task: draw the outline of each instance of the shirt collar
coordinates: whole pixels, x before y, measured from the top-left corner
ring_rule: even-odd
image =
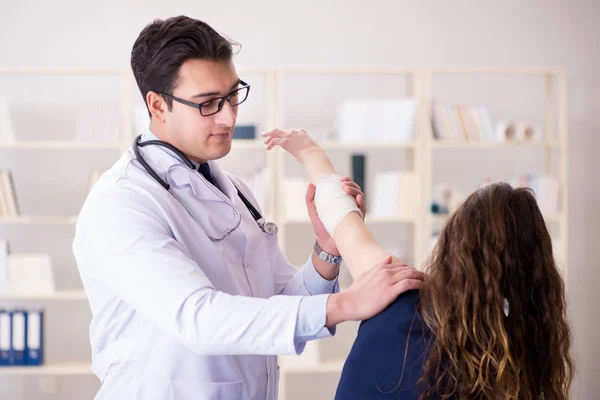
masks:
[[[142,154],[150,166],[161,176],[167,181],[174,179],[180,184],[190,183],[197,196],[201,197],[200,192],[208,186],[212,188],[211,184],[205,180],[197,170],[199,164],[193,160],[189,160],[196,166],[195,170],[190,169],[174,152],[162,146],[150,145],[139,149],[144,152]],[[208,162],[212,174],[220,189],[230,200],[234,200],[237,195],[237,189],[226,174],[220,167],[216,161],[212,160]],[[152,140],[161,140],[149,129],[142,133],[141,142]]]

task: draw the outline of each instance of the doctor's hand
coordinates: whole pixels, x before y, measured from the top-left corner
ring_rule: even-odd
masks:
[[[314,230],[318,244],[326,252],[338,256],[340,255],[334,240],[325,228],[318,215],[314,200],[316,190],[315,185],[311,183],[308,186],[305,198],[308,214]],[[359,185],[352,181],[350,177],[345,176],[341,178],[343,188],[346,193],[354,197],[357,204],[363,215],[363,220],[366,213],[366,207],[364,195]]]
[[[400,294],[413,289],[418,289],[423,285],[424,273],[404,264],[392,263],[392,257],[388,256],[384,261],[365,273],[358,279],[354,281],[350,287],[343,292],[330,295],[327,303],[326,326],[330,328],[342,322],[352,320],[364,320],[372,317],[382,311],[397,298]]]

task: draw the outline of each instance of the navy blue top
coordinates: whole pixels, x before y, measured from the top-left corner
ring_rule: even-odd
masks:
[[[418,399],[420,394],[417,383],[421,375],[426,354],[426,349],[430,336],[430,332],[424,323],[418,307],[419,301],[419,291],[413,290],[403,294],[389,306],[376,316],[361,323],[357,337],[343,368],[335,399],[339,400],[390,399],[401,399],[405,400]]]

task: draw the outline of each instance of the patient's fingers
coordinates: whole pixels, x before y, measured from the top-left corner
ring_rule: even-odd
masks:
[[[284,140],[287,140],[284,138],[272,137],[274,138],[270,138],[270,140],[268,144],[266,149],[269,150],[276,146],[280,146],[282,147]]]
[[[262,134],[263,137],[269,137],[284,138],[289,136],[289,133],[286,131],[279,129],[276,129],[269,131]]]

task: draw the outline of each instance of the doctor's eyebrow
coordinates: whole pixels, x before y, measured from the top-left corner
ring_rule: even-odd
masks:
[[[196,94],[197,95],[192,96],[192,98],[205,97],[210,96],[214,96],[221,95],[221,93],[217,91],[212,91],[214,92],[208,92]],[[240,80],[239,77],[235,84],[231,87],[230,91],[234,90],[241,82],[241,78]]]

